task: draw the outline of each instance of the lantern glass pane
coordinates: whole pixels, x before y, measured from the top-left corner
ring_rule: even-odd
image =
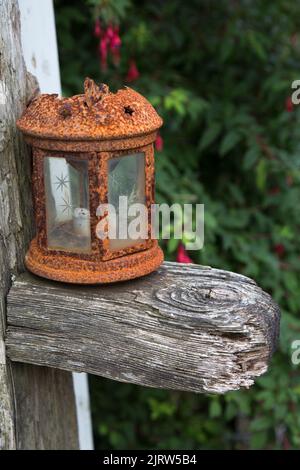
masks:
[[[147,238],[148,224],[148,215],[146,206],[145,187],[145,157],[144,153],[135,153],[129,155],[111,158],[109,161],[108,186],[108,203],[114,207],[114,212],[110,208],[109,217],[109,227],[110,231],[109,242],[109,248],[113,251],[131,247],[140,244]]]
[[[75,157],[44,157],[44,164],[45,197],[46,209],[47,241],[48,248],[57,250],[70,251],[84,253],[90,252],[91,248],[90,214],[89,209],[88,170],[88,161],[79,159]]]

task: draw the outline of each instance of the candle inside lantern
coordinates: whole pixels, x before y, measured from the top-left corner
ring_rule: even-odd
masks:
[[[88,209],[79,207],[74,209],[73,218],[73,225],[74,231],[77,235],[87,237],[91,236],[90,235],[90,212]]]

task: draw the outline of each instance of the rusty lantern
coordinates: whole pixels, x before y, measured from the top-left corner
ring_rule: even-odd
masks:
[[[103,84],[99,86],[87,78],[84,84],[84,94],[62,99],[55,94],[43,94],[33,100],[17,124],[33,150],[33,190],[37,233],[30,246],[25,262],[28,269],[37,275],[56,280],[74,283],[106,283],[129,279],[148,274],[156,269],[163,262],[163,254],[156,240],[151,237],[151,208],[154,201],[154,142],[162,120],[148,101],[138,93],[128,87],[113,93]],[[119,196],[127,196],[130,204],[134,202],[143,203],[147,214],[145,219],[146,237],[135,239],[120,237],[99,237],[97,230],[101,222],[108,234],[111,220],[107,212],[98,210],[101,205],[113,204]]]

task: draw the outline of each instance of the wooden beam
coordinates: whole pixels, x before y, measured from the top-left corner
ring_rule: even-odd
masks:
[[[157,272],[134,281],[104,286],[91,286],[87,287],[51,282],[27,274],[17,278],[8,296],[8,325],[6,347],[11,360],[94,374],[125,382],[147,386],[207,393],[223,393],[252,385],[256,377],[266,372],[269,361],[277,343],[279,324],[279,309],[270,296],[261,290],[252,280],[240,275],[207,267],[174,263],[165,263]]]
[[[6,325],[6,297],[10,287],[12,276],[16,275],[24,269],[23,262],[25,252],[32,234],[32,208],[30,182],[30,168],[31,164],[30,153],[22,138],[16,129],[15,123],[25,108],[28,101],[36,90],[36,81],[27,73],[23,58],[20,37],[20,20],[17,0],[0,0],[0,212],[0,449],[36,449],[73,448],[78,447],[75,407],[71,374],[62,371],[26,365],[12,364],[7,357],[4,344]]]

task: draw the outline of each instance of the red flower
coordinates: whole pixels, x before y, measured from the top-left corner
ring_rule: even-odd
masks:
[[[137,67],[136,62],[133,60],[131,60],[130,63],[126,78],[125,80],[128,82],[132,82],[136,80],[139,76],[140,74]]]
[[[110,37],[110,45],[112,49],[115,48],[117,48],[121,46],[121,39],[119,35],[119,27],[117,26],[115,26],[112,31],[112,35],[108,37]]]
[[[158,134],[155,141],[155,147],[157,151],[162,151],[163,149],[164,142],[163,139],[160,134]]]
[[[109,40],[111,40],[113,38],[114,34],[114,29],[111,23],[107,28],[106,31],[106,35]]]
[[[101,25],[100,22],[99,18],[97,18],[95,23],[94,30],[94,36],[100,38],[102,33]]]
[[[119,27],[117,26],[113,28],[113,34],[110,40],[110,48],[112,55],[113,61],[115,65],[119,65],[120,61],[120,53],[121,39],[119,35]]]
[[[274,247],[274,252],[279,256],[277,257],[281,257],[283,256],[285,252],[285,248],[283,244],[276,244]]]
[[[285,108],[287,112],[292,112],[294,107],[294,105],[292,101],[291,97],[287,97],[289,98],[286,98],[285,104]]]
[[[293,176],[291,175],[287,175],[286,178],[286,182],[288,186],[292,186],[293,184]]]
[[[111,51],[113,61],[115,65],[119,65],[120,59],[120,53],[121,39],[119,35],[119,27],[111,24],[105,29],[101,29],[100,19],[97,19],[95,23],[94,35],[100,39],[99,46],[99,52],[101,60],[101,66],[102,70],[107,70],[107,62],[108,52]]]
[[[106,36],[105,36],[101,38],[99,45],[99,49],[101,61],[101,66],[102,70],[106,70],[107,66],[108,41]]]
[[[176,261],[180,263],[193,263],[192,259],[191,259],[187,253],[183,244],[181,242],[178,247]]]

